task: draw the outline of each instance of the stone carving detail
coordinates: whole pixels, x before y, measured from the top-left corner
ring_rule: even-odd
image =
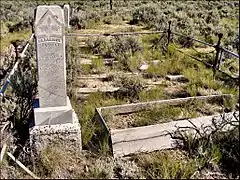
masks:
[[[48,33],[52,33],[56,31],[59,31],[60,27],[60,26],[52,24],[51,22],[51,18],[49,17],[48,16],[47,25],[42,25],[44,26],[39,27],[40,31]]]

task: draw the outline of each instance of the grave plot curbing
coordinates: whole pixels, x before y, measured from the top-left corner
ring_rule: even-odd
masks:
[[[105,120],[103,116],[104,113],[120,114],[124,114],[148,110],[156,106],[168,104],[169,105],[178,105],[185,104],[193,100],[208,101],[216,101],[226,99],[231,99],[233,95],[227,94],[222,95],[199,96],[193,97],[172,99],[146,102],[137,103],[111,106],[96,108],[94,120],[99,122],[104,128],[103,129],[109,133],[109,138],[110,146],[112,149],[112,155],[115,157],[119,157],[142,152],[151,152],[157,150],[167,149],[175,147],[175,143],[168,133],[175,130],[177,126],[194,126],[188,121],[190,121],[198,127],[200,127],[202,124],[207,125],[211,125],[213,117],[221,118],[221,115],[204,116],[187,120],[178,120],[165,123],[161,123],[153,125],[122,129],[111,129],[108,124]],[[233,113],[231,112],[227,114],[233,119]]]

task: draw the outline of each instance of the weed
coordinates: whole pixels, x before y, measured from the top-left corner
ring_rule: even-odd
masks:
[[[97,156],[91,153],[76,150],[71,152],[65,150],[64,144],[60,145],[61,144],[54,144],[49,146],[48,146],[41,151],[40,157],[38,165],[39,165],[35,173],[39,175],[40,177],[44,178],[48,177],[55,178],[64,178],[68,179],[77,178],[83,179],[81,178],[110,178],[113,174],[113,167],[109,166],[109,161],[112,165],[111,159],[103,156]]]
[[[5,35],[6,37],[6,35],[9,31],[8,27],[7,27],[3,21],[0,21],[0,27],[1,29],[0,36],[2,39]]]
[[[133,72],[137,72],[142,62],[142,57],[140,53],[135,53],[137,54],[132,55],[129,59],[127,63],[127,65],[130,71]]]
[[[181,158],[180,160],[179,157],[175,157],[174,153],[170,151],[163,152],[159,151],[161,152],[155,152],[148,154],[138,155],[134,157],[135,162],[136,161],[137,165],[141,167],[142,171],[142,172],[146,178],[155,179],[185,179],[190,178],[193,173],[197,170],[197,166],[195,160],[190,158],[186,158],[186,160],[181,159],[184,158],[184,154],[180,154]]]
[[[132,125],[134,127],[144,126],[149,125],[155,124],[156,122],[160,123],[159,122],[163,123],[164,122],[168,122],[172,120],[176,120],[181,113],[181,109],[178,107],[170,107],[166,105],[164,105],[160,107],[154,107],[152,110],[148,111],[140,112],[136,114],[136,117]]]
[[[80,68],[79,69],[81,74],[90,74],[92,72],[92,68],[91,64],[82,64],[78,66],[80,66]]]
[[[75,103],[74,108],[75,109],[78,116],[81,121],[80,121],[82,129],[82,142],[84,147],[86,147],[88,146],[88,142],[92,139],[94,135],[97,131],[99,127],[98,124],[93,118],[95,114],[95,108],[102,106],[113,105],[117,104],[121,104],[124,102],[123,101],[116,99],[112,97],[107,97],[104,93],[98,92],[96,93],[91,93],[87,98],[87,100],[79,105]],[[105,144],[102,144],[103,149],[105,149]]]
[[[149,90],[145,90],[141,91],[139,95],[140,99],[140,101],[145,102],[143,101],[148,101],[157,100],[166,99],[167,97],[166,93],[165,92],[163,87],[162,86],[158,86],[154,88],[152,88]]]
[[[209,104],[205,102],[195,100],[186,104],[176,106],[166,105],[161,105],[152,107],[151,110],[143,111],[135,113],[134,113],[132,118],[133,120],[130,124],[130,126],[135,127],[145,126],[150,125],[172,121],[174,121],[182,119],[195,118],[204,115],[212,115],[216,112],[222,111],[221,110],[221,108],[215,104]],[[109,114],[108,118],[112,118]]]
[[[154,60],[158,60],[162,61],[163,57],[162,52],[158,50],[154,49],[152,52],[152,59]]]
[[[156,65],[152,62],[151,62],[147,70],[146,71],[148,77],[163,77],[167,75],[168,71],[168,68],[167,70],[166,66],[167,63],[163,62],[165,63],[159,63]]]
[[[65,162],[64,163],[63,157],[65,157],[64,160],[66,158],[66,154],[58,148],[56,146],[52,145],[53,146],[49,146],[42,150],[40,156],[42,167],[43,172],[47,174],[45,175],[50,175],[56,168],[64,166]],[[59,158],[60,157],[62,158]]]
[[[195,84],[189,84],[187,87],[187,91],[190,95],[190,96],[194,97],[192,96],[197,96],[199,91],[199,89],[197,85]]]
[[[233,117],[226,115],[224,115],[219,119],[212,118],[212,126],[202,126],[198,129],[196,126],[192,127],[186,127],[191,129],[191,132],[184,132],[185,127],[179,127],[176,131],[171,134],[172,138],[176,140],[176,142],[180,147],[184,149],[189,153],[190,157],[197,159],[199,169],[213,165],[211,164],[216,164],[220,165],[220,167],[225,169],[234,174],[235,177],[239,172],[239,168],[237,168],[239,163],[239,121],[238,116],[240,115],[236,112],[234,112]],[[227,127],[232,127],[226,129]]]
[[[94,70],[94,72],[98,74],[103,72],[104,68],[104,60],[101,58],[96,58],[98,59],[93,59],[92,62],[92,66]]]

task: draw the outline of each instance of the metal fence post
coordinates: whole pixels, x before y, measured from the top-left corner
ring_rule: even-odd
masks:
[[[213,64],[213,72],[214,74],[213,75],[215,79],[216,69],[218,69],[220,65],[218,64],[220,63],[219,60],[220,62],[219,56],[221,49],[222,51],[221,44],[221,40],[223,36],[223,34],[222,33],[218,34],[218,41],[216,46],[215,47],[216,51],[216,55],[215,60]]]

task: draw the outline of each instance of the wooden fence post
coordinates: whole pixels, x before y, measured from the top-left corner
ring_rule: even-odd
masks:
[[[220,66],[222,62],[223,53],[223,49],[221,47],[219,60],[217,66],[218,71],[220,68]]]
[[[167,38],[167,50],[168,52],[168,47],[170,42],[171,30],[171,21],[169,21],[169,24],[167,32],[168,37]]]
[[[112,10],[112,0],[110,0],[110,10]]]
[[[213,64],[213,72],[214,74],[213,75],[215,79],[216,69],[218,69],[220,65],[220,64],[219,60],[220,62],[219,56],[221,49],[222,51],[221,44],[221,40],[223,36],[223,34],[221,33],[219,34],[218,35],[218,41],[216,46],[215,47],[216,51],[216,55],[215,60]]]
[[[13,41],[12,43],[15,49],[16,56],[15,60],[15,64],[17,62],[20,56],[19,50],[21,49],[19,47],[20,43],[17,39],[16,41]]]

